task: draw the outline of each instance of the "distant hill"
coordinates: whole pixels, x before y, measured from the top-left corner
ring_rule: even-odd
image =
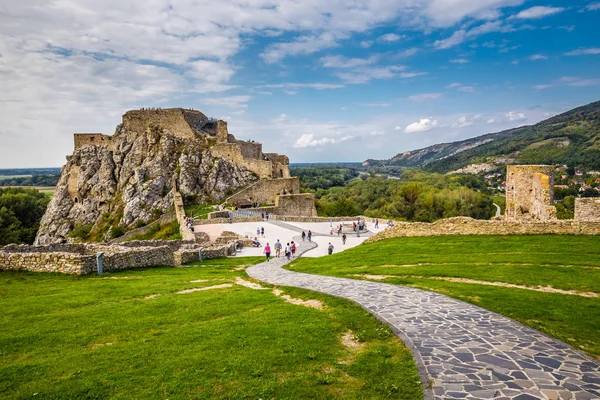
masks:
[[[477,173],[493,170],[507,164],[565,164],[571,167],[600,170],[600,101],[598,101],[569,111],[536,124],[503,131],[456,142],[439,144],[416,150],[399,154],[388,160],[366,160],[363,165],[376,166],[393,166],[416,167],[435,172],[468,172]]]

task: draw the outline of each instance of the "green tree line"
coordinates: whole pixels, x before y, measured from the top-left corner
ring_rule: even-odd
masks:
[[[34,189],[16,188],[0,188],[0,245],[4,245],[12,243],[23,243],[32,244],[35,238],[42,217],[51,198]]]
[[[407,171],[400,180],[373,177],[363,180],[354,180],[344,187],[335,187],[330,189],[325,193],[319,191],[316,204],[318,213],[324,216],[339,216],[364,215],[372,217],[387,218],[409,221],[431,222],[438,219],[459,216],[466,216],[478,219],[490,219],[495,213],[495,208],[489,195],[477,189],[484,184],[475,177],[467,176],[449,176],[412,171]]]

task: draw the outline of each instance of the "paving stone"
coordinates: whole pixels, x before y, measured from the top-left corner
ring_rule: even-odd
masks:
[[[424,384],[433,383],[433,389],[425,388],[426,396],[437,399],[460,398],[484,399],[489,398],[520,400],[551,398],[572,398],[578,400],[599,399],[600,364],[596,361],[568,345],[510,319],[475,306],[438,294],[417,289],[377,282],[313,275],[288,271],[281,267],[289,262],[285,257],[253,266],[246,270],[251,277],[274,285],[298,287],[352,300],[392,326],[415,352],[416,359],[421,365],[421,379]],[[317,247],[313,241],[300,248],[301,253]]]

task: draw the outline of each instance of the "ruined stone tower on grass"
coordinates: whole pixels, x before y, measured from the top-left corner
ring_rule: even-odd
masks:
[[[67,242],[76,235],[92,241],[109,240],[113,232],[124,232],[146,224],[172,211],[176,192],[184,199],[200,202],[221,202],[228,196],[259,182],[277,181],[263,186],[266,192],[261,194],[264,204],[276,204],[276,200],[286,209],[313,215],[314,197],[298,196],[298,178],[290,178],[289,157],[273,153],[263,153],[262,144],[252,141],[239,141],[227,131],[227,122],[210,118],[198,111],[187,108],[131,110],[125,113],[113,135],[78,133],[74,134],[74,152],[67,159],[54,195],[41,223],[35,242],[40,245]],[[291,196],[287,198],[275,199],[283,194]]]
[[[556,219],[556,209],[554,205],[554,167],[545,165],[514,165],[512,166],[507,166],[506,191],[506,220],[513,221],[546,221]]]

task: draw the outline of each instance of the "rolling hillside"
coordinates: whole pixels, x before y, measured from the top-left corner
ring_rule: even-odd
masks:
[[[434,172],[470,172],[477,173],[496,169],[507,164],[567,164],[568,166],[589,169],[600,169],[600,101],[598,101],[569,111],[536,124],[485,135],[461,141],[434,145],[426,148],[399,154],[388,160],[367,160],[364,165],[375,166],[394,166],[417,167]]]

